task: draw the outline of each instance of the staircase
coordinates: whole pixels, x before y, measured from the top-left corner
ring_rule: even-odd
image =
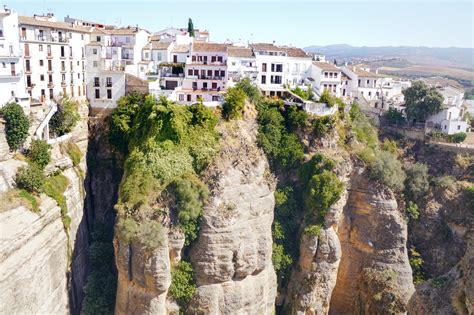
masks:
[[[41,123],[38,127],[35,132],[35,139],[48,141],[49,139],[49,122],[52,116],[56,113],[58,109],[58,105],[54,102],[53,101],[49,101],[46,103],[50,109],[49,111]]]

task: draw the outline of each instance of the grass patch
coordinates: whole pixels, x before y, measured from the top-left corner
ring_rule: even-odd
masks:
[[[68,179],[62,174],[57,175],[48,177],[45,181],[43,187],[44,192],[50,197],[56,201],[59,206],[61,211],[61,215],[64,226],[66,230],[70,227],[71,219],[67,214],[67,208],[66,199],[64,193],[69,183]]]
[[[39,198],[35,195],[23,189],[11,189],[1,194],[0,199],[0,213],[19,206],[23,206],[34,212],[39,212],[39,207],[40,203]]]
[[[78,145],[72,142],[68,142],[66,143],[62,143],[61,146],[61,150],[62,152],[67,154],[71,159],[73,164],[73,166],[78,166],[80,162],[82,157],[82,153]]]

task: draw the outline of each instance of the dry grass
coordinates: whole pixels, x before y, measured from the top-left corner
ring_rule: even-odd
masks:
[[[12,189],[5,192],[0,195],[0,213],[20,206],[24,206],[34,212],[38,212],[39,210],[40,201],[38,197],[22,189]]]

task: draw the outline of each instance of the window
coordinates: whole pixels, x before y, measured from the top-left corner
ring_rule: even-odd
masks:
[[[457,127],[457,130],[460,130],[461,128],[461,126],[459,124]]]
[[[30,72],[31,70],[30,64],[30,60],[25,60],[25,64],[26,72]],[[4,61],[3,63],[3,68],[7,67],[6,66],[6,64]]]
[[[160,61],[162,60],[162,54],[163,53],[159,52],[157,54],[157,60]]]
[[[84,40],[84,34],[81,34],[81,40]]]
[[[51,75],[48,76],[49,82],[50,83],[52,83],[53,79],[53,76]]]
[[[100,42],[101,41],[101,37],[99,36],[97,36],[96,39],[97,42]]]
[[[100,81],[99,77],[94,77],[94,87],[99,87],[100,85]]]
[[[149,59],[149,53],[147,52],[145,52],[145,59]]]
[[[50,60],[48,60],[48,71],[52,71],[52,61]]]
[[[65,57],[65,48],[64,47],[66,46],[61,46],[60,50],[61,54],[61,57]]]
[[[281,84],[282,82],[282,76],[271,76],[271,83],[274,84]]]
[[[44,75],[40,75],[40,81],[44,81]]]
[[[268,64],[264,63],[262,65],[262,72],[267,72],[267,65]]]
[[[189,94],[187,94],[187,101],[190,102],[191,100],[191,95]]]
[[[107,97],[108,99],[112,99],[112,90],[111,89],[107,89]]]
[[[283,72],[283,65],[281,64],[272,64],[271,67],[272,72]]]
[[[179,97],[179,101],[184,101],[184,94],[180,94]]]
[[[188,69],[188,75],[191,76],[193,75],[193,70],[192,69]]]
[[[93,54],[96,55],[97,55],[98,51],[97,48],[93,48]]]
[[[38,47],[39,51],[43,51],[43,45],[39,45]]]
[[[225,76],[225,71],[223,70],[220,71],[220,75],[223,79]]]
[[[261,79],[261,83],[264,84],[266,84],[266,76],[264,75],[262,75]]]
[[[367,79],[366,84],[369,85],[370,80],[368,80]]]
[[[96,68],[98,67],[98,61],[93,61],[93,67]]]
[[[336,73],[338,72],[334,73],[334,78],[338,78],[338,73]]]
[[[212,84],[212,89],[215,90],[217,89],[217,84],[218,83],[214,82]]]
[[[107,77],[106,80],[106,86],[108,87],[112,87],[112,77]]]
[[[98,99],[100,98],[100,90],[99,89],[95,89],[95,98]]]
[[[39,65],[42,66],[44,65],[44,61],[43,60],[39,60]]]
[[[54,97],[53,89],[49,89],[49,98],[51,99],[55,98]]]

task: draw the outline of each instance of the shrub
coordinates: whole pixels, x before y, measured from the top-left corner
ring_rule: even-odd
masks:
[[[450,176],[443,176],[441,177],[440,177],[435,180],[435,184],[439,187],[444,189],[448,189],[450,190],[454,189],[456,183],[456,179],[454,177]]]
[[[192,120],[193,124],[208,128],[209,129],[214,129],[218,122],[218,118],[210,108],[205,106],[201,103],[196,103],[198,104],[194,104],[189,107],[190,110],[193,114],[193,118]]]
[[[455,143],[460,143],[464,141],[466,139],[467,135],[466,133],[462,132],[461,132],[449,136],[450,141],[454,142]]]
[[[15,103],[10,103],[1,108],[1,113],[4,118],[6,122],[6,137],[9,148],[13,151],[19,149],[26,139],[28,135],[28,131],[30,126],[30,123],[28,118],[23,111],[22,107]]]
[[[181,260],[177,265],[172,268],[171,275],[172,280],[169,289],[169,293],[172,298],[182,307],[186,307],[188,303],[196,291],[196,284],[194,278],[194,272],[191,264],[187,261]]]
[[[272,260],[274,268],[277,273],[288,268],[293,262],[292,258],[289,254],[285,253],[285,249],[283,245],[277,243],[273,243],[272,248]]]
[[[336,98],[330,94],[328,90],[324,90],[320,97],[319,102],[326,103],[328,107],[333,107],[336,103]]]
[[[422,270],[424,261],[420,254],[421,253],[418,253],[414,247],[411,247],[409,251],[409,262],[411,266],[413,275],[413,281],[415,285],[419,284],[424,281],[424,277],[423,272]]]
[[[389,152],[393,154],[396,154],[398,149],[397,148],[397,144],[394,140],[390,140],[387,138],[385,138],[383,143],[382,144],[382,149]]]
[[[417,220],[419,217],[419,209],[416,203],[409,201],[405,210],[405,211],[407,215],[410,219]]]
[[[102,266],[98,268],[94,268],[88,277],[87,282],[84,288],[85,297],[83,301],[83,307],[82,311],[87,315],[106,314],[114,314],[116,295],[117,278],[109,269],[113,262],[107,261],[103,261]]]
[[[292,92],[300,97],[304,100],[308,100],[310,97],[312,93],[310,92],[312,92],[311,88],[308,88],[308,90],[304,90],[299,87],[296,87],[296,88],[292,90]]]
[[[50,162],[51,156],[51,147],[46,141],[42,140],[33,140],[31,143],[27,153],[27,155],[33,163],[35,163],[42,169]]]
[[[423,197],[429,189],[428,166],[425,164],[420,163],[416,163],[407,168],[406,173],[407,176],[405,182],[405,191],[406,195],[410,198],[418,199]]]
[[[66,153],[71,159],[73,166],[78,166],[82,158],[82,154],[81,150],[78,145],[70,141],[64,144],[62,142],[61,147],[62,151]]]
[[[59,175],[51,176],[45,179],[43,187],[45,193],[50,197],[56,201],[61,209],[61,213],[63,217],[67,214],[67,208],[66,199],[64,193],[69,183],[68,179],[64,175],[60,174]]]
[[[24,189],[29,192],[39,193],[43,191],[43,185],[45,181],[45,176],[41,168],[35,164],[31,164],[26,167],[21,167],[18,171],[15,178],[15,182],[18,188]]]
[[[242,116],[245,104],[246,96],[245,92],[241,88],[233,87],[228,89],[224,97],[223,112],[224,117],[228,120],[241,118]]]
[[[402,164],[398,161],[394,155],[386,151],[378,151],[376,154],[376,158],[371,167],[371,173],[373,178],[374,178],[393,190],[400,191],[404,188],[404,182],[406,177],[405,173],[402,168]]]
[[[449,278],[445,276],[439,276],[432,279],[431,284],[434,288],[439,288],[443,287],[449,282]]]
[[[237,83],[235,87],[243,91],[251,102],[255,103],[261,98],[261,94],[260,91],[256,85],[251,82],[249,78],[244,78]]]
[[[185,245],[188,245],[197,239],[199,228],[200,219],[203,209],[203,204],[207,198],[208,194],[208,189],[198,178],[193,175],[188,174],[180,179],[175,181],[171,185],[171,190],[174,194],[176,198],[176,205],[178,212],[178,216],[180,224],[186,236]]]
[[[375,151],[373,148],[365,146],[357,147],[355,152],[358,157],[367,165],[372,165],[375,161],[377,157],[376,156]]]
[[[322,137],[326,135],[330,129],[334,127],[335,123],[335,118],[332,116],[326,115],[328,116],[323,116],[315,119],[312,124],[314,134],[318,137]]]
[[[165,232],[163,227],[160,222],[154,221],[147,221],[140,224],[136,236],[138,241],[148,250],[153,250],[163,245],[165,240],[164,235]]]
[[[10,189],[0,195],[0,212],[7,211],[10,209],[17,207],[21,205],[35,212],[39,212],[39,201],[37,197],[33,194],[23,189]]]
[[[325,170],[318,174],[312,176],[307,186],[307,191],[305,201],[306,210],[312,215],[316,217],[321,221],[323,220],[329,207],[338,200],[342,192],[344,186],[334,173],[327,170]]]
[[[314,225],[310,225],[304,228],[304,234],[315,237],[319,237],[319,234],[320,236],[322,226],[318,224]]]
[[[308,114],[306,111],[298,109],[297,106],[289,106],[286,110],[285,112],[287,125],[289,129],[290,130],[294,131],[305,126],[307,122],[308,118]]]
[[[404,121],[404,118],[401,112],[394,108],[389,108],[388,112],[386,112],[384,116],[388,123],[389,122],[391,124],[396,124],[396,123]]]
[[[58,136],[61,136],[68,133],[72,131],[72,130],[80,120],[80,116],[78,112],[78,103],[68,98],[64,97],[59,101],[58,105],[58,109],[56,113],[51,117],[49,124],[51,132]]]

